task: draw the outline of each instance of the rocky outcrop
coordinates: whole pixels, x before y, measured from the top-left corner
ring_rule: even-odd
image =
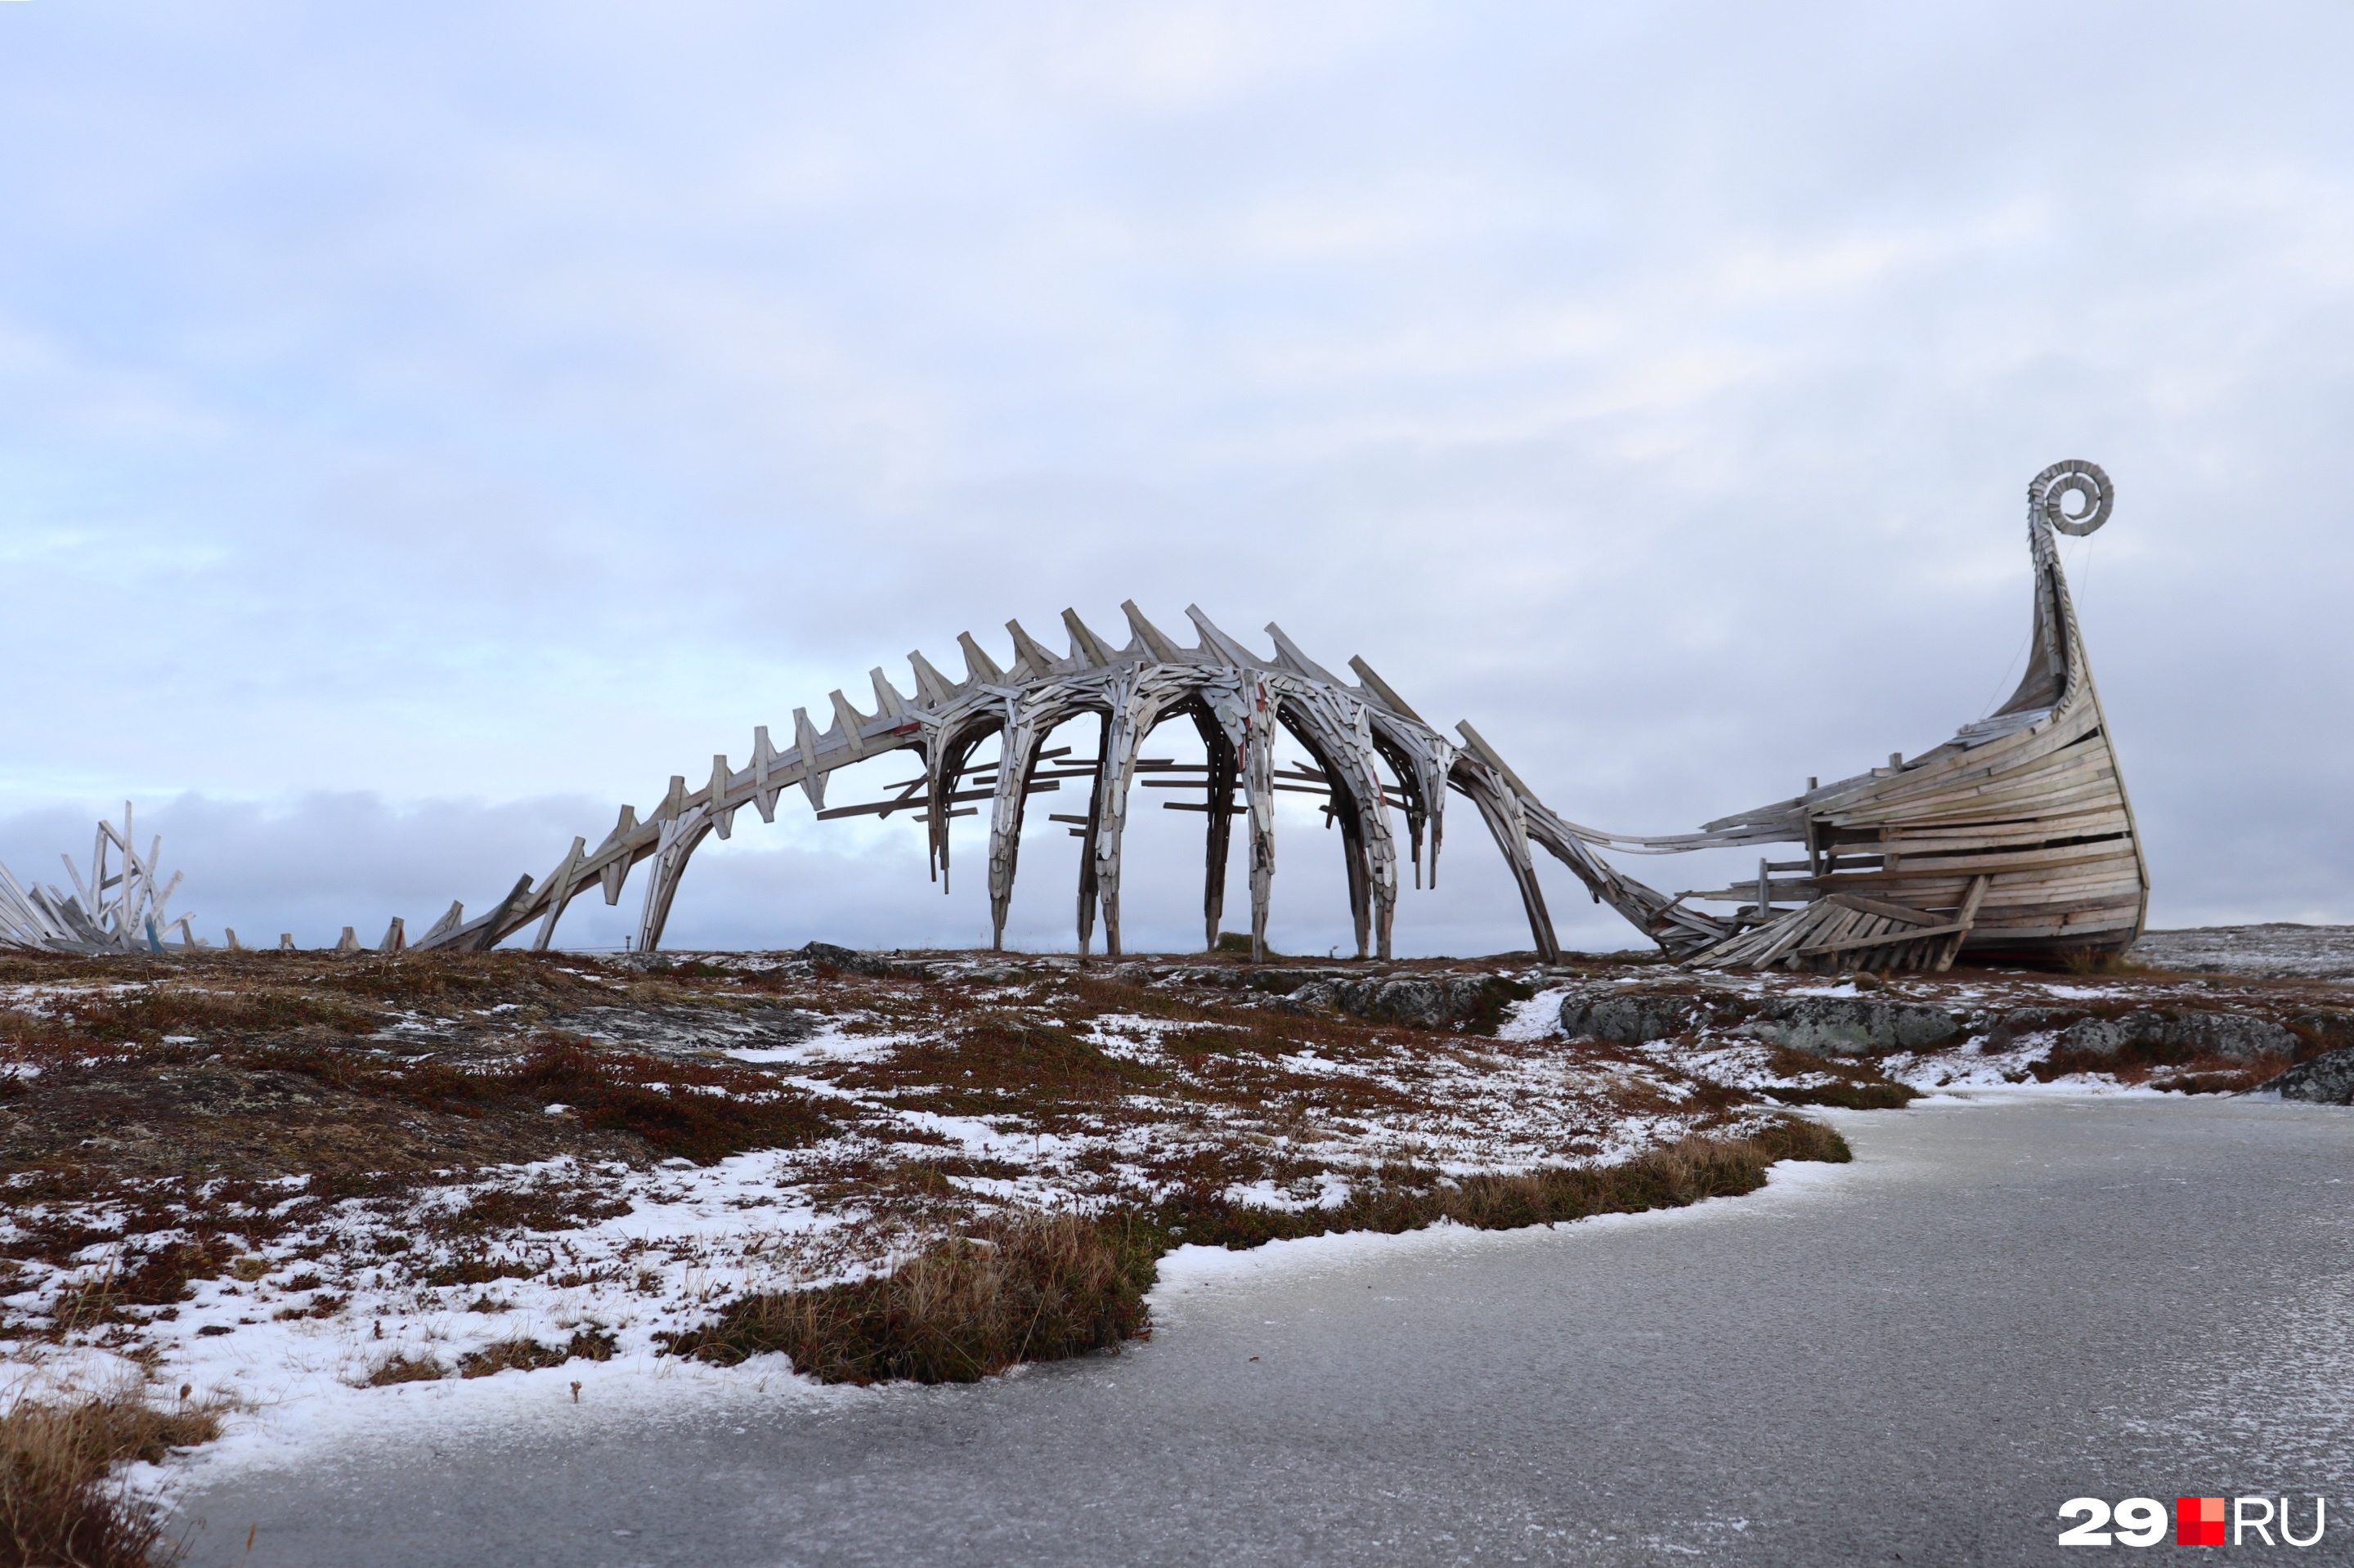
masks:
[[[839,970],[875,978],[893,978],[907,973],[907,967],[875,953],[855,950],[820,941],[811,941],[798,951],[798,956],[814,964],[823,964]]]
[[[1997,1053],[2009,1051],[2020,1037],[2037,1034],[2056,1034],[2093,1016],[2089,1011],[2082,1008],[2032,1007],[2006,1010],[1994,1017],[1985,1029],[1985,1050]]]
[[[601,1043],[667,1056],[697,1056],[709,1052],[790,1045],[811,1037],[827,1022],[822,1015],[798,1009],[758,1005],[737,1012],[705,1008],[642,1005],[631,1007],[590,1007],[551,1015],[545,1021],[547,1027],[586,1036]]]
[[[2156,1061],[2185,1060],[2202,1055],[2248,1062],[2265,1056],[2294,1057],[2302,1043],[2296,1034],[2284,1025],[2251,1014],[2225,1012],[2144,1010],[2115,1018],[2087,1017],[2069,1025],[2061,1033],[2061,1048],[2087,1056],[2136,1056]]]
[[[1917,1052],[1956,1043],[1967,1033],[1963,1020],[1947,1011],[1926,1004],[1871,997],[1797,997],[1778,998],[1764,1005],[1758,1015],[1733,1033],[1821,1056],[1857,1056],[1902,1050]]]
[[[2354,1047],[2334,1051],[2291,1067],[2258,1088],[2258,1093],[2276,1093],[2285,1099],[2343,1106],[2354,1105]]]
[[[1739,997],[1703,992],[1640,991],[1613,986],[1589,986],[1569,992],[1560,1009],[1560,1027],[1569,1038],[1596,1038],[1627,1045],[1673,1037],[1704,1028],[1737,1023],[1746,1008]]]
[[[2314,1048],[2325,1052],[2354,1048],[2354,1013],[2337,1010],[2313,1010],[2291,1016],[2285,1021],[2289,1027],[2308,1041]]]
[[[1313,980],[1287,993],[1287,1000],[1298,1005],[1331,1009],[1378,1022],[1426,1029],[1465,1028],[1473,1033],[1492,1033],[1512,1001],[1532,997],[1534,988],[1500,976],[1442,975]]]
[[[1368,975],[1341,969],[1291,966],[1271,967],[1227,968],[1217,972],[1217,979],[1212,982],[1287,996],[1296,995],[1302,988],[1330,984],[1344,987],[1388,979],[1387,974]]]

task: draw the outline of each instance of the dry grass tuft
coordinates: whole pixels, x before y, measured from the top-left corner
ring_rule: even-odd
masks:
[[[1748,1138],[1691,1137],[1613,1166],[1546,1168],[1512,1175],[1478,1175],[1450,1181],[1427,1171],[1396,1170],[1358,1188],[1336,1208],[1286,1212],[1231,1203],[1221,1195],[1191,1194],[1162,1212],[1170,1235],[1188,1243],[1243,1248],[1273,1239],[1354,1231],[1398,1234],[1447,1220],[1473,1228],[1503,1229],[1582,1219],[1596,1214],[1687,1206],[1712,1197],[1742,1195],[1763,1186],[1768,1168],[1781,1159],[1847,1163],[1853,1156],[1842,1137],[1824,1125],[1799,1118],[1784,1118]]]
[[[440,1380],[447,1376],[448,1371],[440,1361],[429,1353],[413,1358],[404,1351],[396,1351],[375,1366],[364,1381],[364,1386],[376,1387],[406,1383]]]
[[[1777,1046],[1769,1059],[1773,1071],[1786,1077],[1831,1077],[1834,1082],[1804,1086],[1779,1084],[1766,1086],[1758,1092],[1782,1104],[1819,1106],[1861,1110],[1901,1108],[1921,1096],[1916,1089],[1888,1078],[1868,1061],[1824,1057]]]
[[[175,1558],[152,1513],[109,1478],[114,1465],[133,1458],[160,1463],[171,1449],[208,1442],[219,1433],[219,1410],[213,1405],[184,1403],[176,1409],[158,1410],[134,1391],[65,1403],[21,1400],[0,1415],[0,1563],[67,1568],[140,1568]]]
[[[974,1382],[1024,1361],[1054,1360],[1111,1349],[1146,1330],[1143,1298],[1161,1245],[1151,1228],[1128,1217],[1104,1219],[1040,1214],[985,1225],[975,1237],[942,1240],[885,1277],[826,1288],[748,1297],[733,1303],[711,1325],[672,1339],[668,1351],[728,1365],[764,1351],[788,1353],[796,1370],[829,1383],[869,1383],[899,1378],[926,1383]]]
[[[2193,1094],[2238,1092],[2269,1080],[2290,1065],[2286,1058],[2270,1054],[2247,1061],[2211,1054],[2186,1047],[2135,1039],[2114,1052],[2095,1052],[2062,1044],[2052,1048],[2042,1059],[2027,1064],[2026,1071],[2040,1082],[2049,1083],[2061,1076],[2077,1073],[2106,1074],[2123,1084],[2146,1083],[2158,1089]]]
[[[350,1052],[322,1047],[249,1054],[253,1065],[302,1075],[329,1086],[404,1102],[435,1112],[470,1118],[498,1110],[532,1112],[554,1100],[570,1105],[586,1126],[633,1133],[656,1151],[705,1164],[750,1149],[797,1147],[826,1135],[833,1126],[806,1096],[779,1089],[769,1075],[734,1066],[669,1061],[638,1053],[596,1049],[576,1037],[550,1032],[520,1057],[486,1071],[436,1061],[406,1070],[388,1068]]]
[[[523,1336],[493,1344],[461,1356],[459,1368],[460,1376],[469,1379],[492,1375],[510,1369],[530,1371],[559,1366],[575,1358],[602,1362],[612,1359],[618,1340],[612,1333],[592,1326],[576,1331],[564,1347],[552,1347]]]
[[[745,1069],[663,1060],[635,1054],[599,1051],[558,1037],[540,1046],[503,1078],[503,1086],[530,1099],[569,1102],[586,1125],[634,1133],[657,1151],[706,1164],[745,1150],[801,1146],[826,1136],[834,1127],[806,1095],[779,1090],[767,1075]]]
[[[528,1371],[560,1365],[569,1358],[566,1351],[543,1345],[528,1338],[517,1338],[491,1344],[481,1350],[466,1353],[460,1359],[460,1376],[469,1379],[488,1376],[511,1369]]]
[[[1805,1118],[1785,1118],[1748,1139],[1691,1138],[1614,1167],[1564,1168],[1447,1181],[1428,1172],[1397,1171],[1359,1189],[1339,1208],[1285,1213],[1228,1202],[1215,1173],[1150,1217],[1126,1212],[1099,1218],[1036,1214],[991,1224],[974,1237],[941,1241],[886,1276],[845,1286],[740,1298],[704,1328],[663,1338],[667,1352],[727,1364],[767,1351],[790,1354],[796,1371],[830,1383],[973,1382],[1023,1361],[1047,1361],[1113,1349],[1148,1329],[1144,1299],[1159,1255],[1181,1241],[1244,1248],[1275,1238],[1363,1229],[1395,1234],[1445,1220],[1479,1228],[1513,1228],[1611,1213],[1678,1206],[1755,1190],[1778,1159],[1847,1162],[1853,1154],[1838,1132]]]

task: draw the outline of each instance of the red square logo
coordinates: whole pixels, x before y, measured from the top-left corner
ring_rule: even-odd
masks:
[[[2176,1537],[2178,1545],[2225,1545],[2225,1499],[2219,1498],[2179,1497],[2176,1507]]]

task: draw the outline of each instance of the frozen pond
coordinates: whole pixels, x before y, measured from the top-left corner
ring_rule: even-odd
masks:
[[[2348,1561],[2354,1488],[2354,1111],[2247,1100],[2040,1094],[1836,1118],[1861,1156],[1853,1167],[1782,1166],[1766,1192],[1687,1211],[1531,1232],[1339,1239],[1168,1260],[1154,1340],[1119,1357],[1038,1368],[973,1388],[821,1391],[756,1371],[600,1377],[574,1405],[562,1372],[434,1386],[384,1400],[368,1428],[229,1448],[205,1462],[186,1516],[196,1565],[960,1563],[2044,1563],[2082,1557],[2054,1545],[2056,1506],[2073,1497],[2330,1493],[2330,1537],[2305,1560]]]

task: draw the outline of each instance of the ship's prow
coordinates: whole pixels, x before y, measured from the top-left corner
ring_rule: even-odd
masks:
[[[2115,491],[2098,465],[2074,460],[2046,468],[2029,485],[2029,535],[2035,573],[2035,630],[2027,672],[2009,701],[1928,753],[1814,789],[1794,800],[1709,825],[1717,842],[1802,843],[1805,859],[1762,863],[1755,897],[1734,915],[1740,930],[1673,955],[1702,968],[1948,969],[1958,959],[2053,966],[2124,952],[2142,932],[2149,882],[2136,824],[2056,550],[2054,531],[2087,535],[2108,519]]]

